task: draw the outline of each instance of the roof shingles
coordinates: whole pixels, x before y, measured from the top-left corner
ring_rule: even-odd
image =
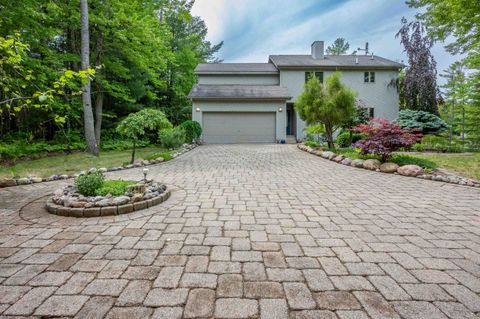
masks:
[[[287,88],[279,86],[259,85],[195,85],[192,89],[189,95],[190,98],[199,99],[199,98],[208,99],[225,98],[236,99],[277,99],[286,100],[291,98]]]
[[[371,67],[374,68],[386,68],[397,69],[403,67],[403,64],[377,56],[357,55],[325,55],[323,59],[315,59],[310,55],[270,55],[269,59],[273,64],[279,68],[286,67],[304,67],[308,68],[311,67],[352,68],[350,69],[359,68]]]

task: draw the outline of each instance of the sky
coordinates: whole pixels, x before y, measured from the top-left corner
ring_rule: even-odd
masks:
[[[325,48],[339,37],[345,38],[350,44],[349,52],[365,46],[365,42],[369,42],[370,51],[377,55],[399,62],[405,62],[407,59],[399,40],[395,36],[399,28],[402,16],[411,21],[417,11],[408,7],[403,0],[196,0],[192,10],[193,15],[202,17],[208,28],[207,39],[213,43],[224,41],[224,45],[217,56],[225,62],[268,62],[269,54],[310,54],[310,43],[316,40],[325,40]],[[459,58],[446,52],[442,43],[437,43],[432,51],[437,64],[439,74]],[[442,83],[442,77],[437,78]]]

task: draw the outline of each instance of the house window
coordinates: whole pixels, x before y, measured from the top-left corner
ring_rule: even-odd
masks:
[[[306,82],[313,76],[314,76],[321,82],[319,83],[323,83],[323,72],[305,72],[305,82]]]
[[[375,114],[374,113],[374,108],[367,108],[369,118],[371,119],[374,118]]]
[[[367,83],[374,83],[375,81],[375,72],[364,72],[364,82]]]

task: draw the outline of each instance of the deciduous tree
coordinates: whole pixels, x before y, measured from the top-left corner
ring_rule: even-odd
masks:
[[[120,122],[116,129],[117,132],[122,136],[133,141],[132,149],[131,162],[132,164],[135,159],[135,154],[137,141],[141,138],[144,137],[147,132],[158,132],[163,129],[172,128],[172,124],[169,122],[164,113],[158,110],[147,108],[135,113],[130,114]]]
[[[84,131],[88,153],[98,156],[99,152],[98,145],[95,136],[94,120],[93,115],[91,101],[91,93],[90,80],[88,77],[82,88],[83,115],[84,121]],[[81,20],[81,67],[85,72],[90,66],[90,43],[89,28],[88,5],[88,0],[80,0]]]
[[[396,36],[400,38],[402,44],[408,57],[408,65],[405,72],[404,83],[404,90],[406,107],[411,109],[426,111],[438,115],[437,97],[439,93],[436,81],[436,62],[430,50],[434,43],[433,38],[427,35],[425,28],[419,21],[408,22],[405,18],[401,18],[402,26]]]

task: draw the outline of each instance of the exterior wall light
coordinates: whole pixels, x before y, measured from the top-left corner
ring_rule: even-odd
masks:
[[[200,112],[200,108],[198,106],[196,109],[196,112]]]
[[[279,112],[283,112],[283,108],[280,107],[278,110]]]

